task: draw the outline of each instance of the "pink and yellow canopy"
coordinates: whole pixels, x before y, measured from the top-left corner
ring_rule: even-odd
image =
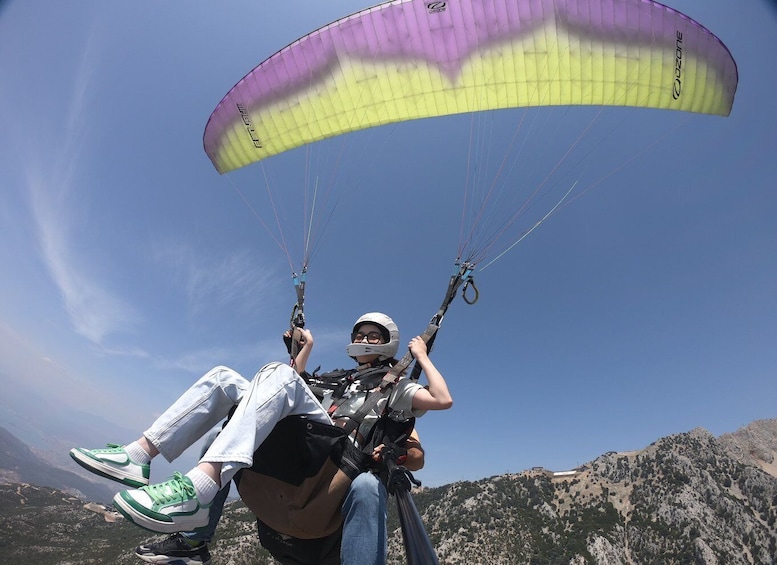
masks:
[[[407,120],[451,114],[516,107],[563,105],[609,105],[669,109],[726,116],[730,113],[737,85],[737,67],[725,45],[705,28],[679,12],[649,0],[394,0],[348,16],[305,36],[265,60],[230,90],[211,115],[204,133],[204,149],[221,174],[307,143],[365,128]]]

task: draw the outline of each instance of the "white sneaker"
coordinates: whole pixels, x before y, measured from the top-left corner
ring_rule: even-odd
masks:
[[[150,465],[137,463],[131,459],[122,446],[108,443],[107,448],[90,450],[82,448],[75,448],[70,451],[70,456],[81,466],[94,473],[132,487],[141,487],[149,484]]]
[[[186,476],[176,472],[171,479],[163,483],[147,486],[134,490],[121,491],[113,499],[113,503],[117,510],[136,525],[155,532],[170,533],[189,531],[206,526],[209,521],[209,505],[200,504],[191,480]]]

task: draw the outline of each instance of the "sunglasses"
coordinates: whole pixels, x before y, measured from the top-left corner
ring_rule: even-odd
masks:
[[[368,344],[377,344],[382,342],[383,336],[381,332],[377,331],[371,331],[366,333],[360,332],[356,332],[351,334],[352,343],[358,343],[363,342],[366,337]]]

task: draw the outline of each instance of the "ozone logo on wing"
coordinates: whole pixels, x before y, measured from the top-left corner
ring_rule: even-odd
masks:
[[[676,30],[676,41],[674,79],[673,90],[673,99],[678,100],[681,94],[682,88],[682,69],[683,47],[683,37],[682,32]]]
[[[236,103],[236,106],[241,116],[242,121],[250,137],[255,148],[262,148],[262,144],[260,139],[258,137],[247,110],[245,106],[240,103]]]
[[[433,13],[439,13],[445,11],[447,7],[447,2],[443,1],[434,1],[432,2],[428,2],[426,5],[428,13],[432,14]]]

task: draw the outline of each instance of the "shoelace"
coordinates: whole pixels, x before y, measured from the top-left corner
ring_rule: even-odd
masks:
[[[162,505],[175,502],[182,502],[196,497],[195,490],[190,480],[179,472],[174,472],[173,478],[165,482],[158,484],[145,486],[140,489],[146,492],[154,504],[160,504]]]
[[[124,450],[123,446],[119,444],[108,443],[106,448],[92,450],[93,453],[114,453],[119,452]]]

